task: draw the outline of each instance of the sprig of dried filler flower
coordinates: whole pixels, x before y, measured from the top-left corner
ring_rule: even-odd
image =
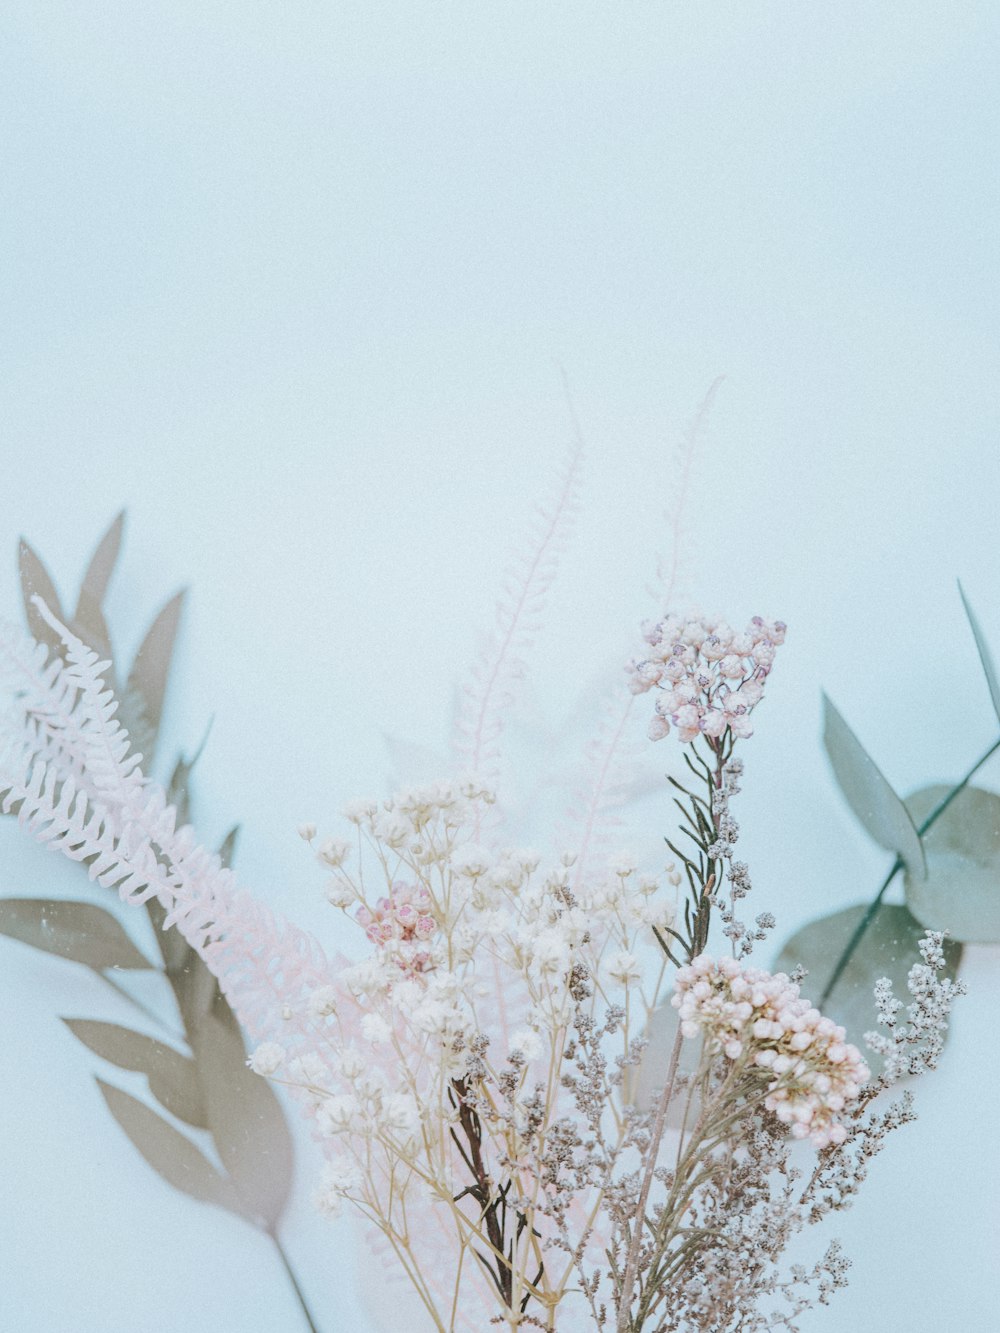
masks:
[[[797,977],[754,969],[747,957],[773,924],[766,913],[742,920],[750,873],[733,855],[739,830],[731,809],[744,769],[735,748],[748,738],[785,626],[756,617],[742,633],[706,616],[669,616],[647,630],[644,654],[628,667],[636,692],[656,691],[652,737],[677,732],[692,780],[675,786],[681,822],[670,862],[647,874],[626,854],[577,882],[572,851],[553,856],[476,841],[497,792],[474,774],[354,804],[344,814],[354,834],[315,844],[330,876],[327,896],[366,941],[361,961],[329,960],[315,940],[261,908],[177,820],[163,790],[141,774],[102,674],[106,665],[37,598],[38,615],[61,637],[65,661],[4,635],[18,684],[6,719],[1,789],[28,832],[75,859],[89,861],[91,875],[137,904],[155,899],[214,974],[258,1041],[251,1067],[288,1087],[302,1104],[328,1157],[317,1201],[330,1214],[348,1203],[384,1236],[435,1328],[699,1330],[794,1328],[798,1313],[845,1283],[846,1261],[834,1242],[812,1269],[781,1269],[781,1257],[795,1232],[852,1201],[887,1133],[912,1118],[911,1093],[885,1107],[878,1099],[901,1077],[934,1067],[958,984],[942,978],[942,938],[930,932],[908,980],[912,998],[904,1023],[888,983],[878,990],[878,1015],[885,1030],[870,1041],[885,1063],[876,1080],[842,1029],[801,998]],[[679,1024],[661,1090],[646,1109],[627,1096],[629,1074],[643,1061],[644,1034],[671,979]],[[680,1072],[681,1046],[701,1043],[693,1073]],[[705,952],[716,919],[730,956]],[[680,1130],[668,1129],[667,1111],[682,1103]],[[800,1142],[815,1158],[803,1171]]]

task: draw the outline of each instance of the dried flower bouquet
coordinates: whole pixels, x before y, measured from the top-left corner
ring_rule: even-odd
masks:
[[[651,740],[676,732],[691,779],[674,785],[681,824],[669,842],[673,859],[647,873],[624,854],[599,871],[571,850],[547,862],[534,851],[505,847],[492,784],[476,773],[349,807],[350,838],[326,838],[316,848],[330,875],[327,896],[365,943],[360,962],[328,957],[315,939],[269,912],[178,822],[163,790],[140,770],[103,675],[106,665],[38,599],[37,612],[62,640],[61,657],[8,629],[1,643],[12,703],[5,716],[0,791],[27,830],[136,904],[155,899],[218,978],[229,1002],[257,1041],[251,1067],[293,1090],[327,1156],[317,1202],[329,1213],[351,1204],[384,1239],[435,1329],[602,1329],[618,1333],[794,1329],[800,1313],[844,1283],[847,1262],[834,1242],[810,1271],[780,1262],[794,1234],[852,1201],[887,1133],[912,1118],[911,1094],[882,1098],[894,1082],[935,1066],[958,984],[945,977],[941,935],[928,931],[910,976],[906,1015],[887,982],[877,988],[878,1030],[867,1039],[883,1066],[875,1078],[843,1029],[799,995],[799,977],[757,970],[747,959],[774,923],[765,911],[748,924],[740,913],[751,886],[747,867],[732,857],[739,830],[730,808],[743,774],[742,747],[784,634],[784,625],[755,618],[741,634],[705,616],[669,616],[649,627],[642,655],[628,666],[633,694],[654,693]],[[643,1059],[648,1030],[675,1010],[676,1031],[665,1068]]]

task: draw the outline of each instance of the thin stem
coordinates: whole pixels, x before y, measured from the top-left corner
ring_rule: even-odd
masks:
[[[818,1002],[820,1009],[826,1004],[864,936],[878,912],[885,894],[897,874],[904,867],[902,859],[897,857],[881,886],[867,909],[837,961],[830,978]],[[920,836],[927,832],[967,785],[979,769],[1000,747],[1000,737],[978,759],[959,782],[938,804],[918,827],[917,831]]]
[[[267,1233],[272,1241],[279,1256],[295,1293],[310,1333],[318,1333],[317,1327],[291,1264],[276,1232],[268,1231]]]
[[[633,1292],[637,1276],[647,1205],[669,1106],[673,1094],[683,1040],[683,1033],[679,1023],[670,1059],[666,1085],[658,1106],[655,1120],[651,1130],[647,1159],[635,1216],[633,1233],[629,1248],[622,1282],[617,1329],[619,1333],[629,1333],[631,1321],[630,1310]]]

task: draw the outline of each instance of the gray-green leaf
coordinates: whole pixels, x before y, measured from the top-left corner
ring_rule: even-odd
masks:
[[[207,1115],[195,1062],[173,1048],[151,1037],[112,1023],[81,1019],[63,1018],[64,1022],[77,1039],[102,1058],[121,1068],[142,1073],[148,1077],[150,1090],[159,1102],[176,1117],[198,1128],[207,1128]]]
[[[147,969],[154,966],[135,946],[118,921],[105,909],[84,902],[27,898],[23,899],[0,899],[0,933],[45,951],[82,964],[98,971],[109,969]]]
[[[241,1216],[247,1215],[231,1182],[221,1175],[196,1145],[143,1103],[120,1089],[96,1079],[98,1086],[110,1111],[133,1144],[150,1166],[169,1184],[193,1198],[215,1205]]]
[[[241,826],[237,824],[231,828],[219,848],[218,852],[222,865],[228,868],[231,867]]]
[[[921,841],[909,812],[829,698],[824,693],[824,743],[840,788],[852,810],[875,841],[885,848],[898,854],[910,874],[922,878],[926,872]]]
[[[139,649],[127,680],[126,693],[139,696],[147,733],[143,738],[144,768],[148,771],[161,718],[173,649],[186,591],[181,590],[165,604],[154,620]]]
[[[19,572],[26,619],[30,633],[39,642],[43,642],[61,656],[63,649],[62,642],[57,632],[43,619],[32,599],[36,596],[40,596],[55,616],[65,622],[65,618],[56,589],[43,563],[30,545],[22,537],[19,548]]]
[[[1000,687],[989,647],[976,617],[960,583],[958,587],[965,611],[970,624],[993,704],[998,720],[1000,720]]]
[[[293,1159],[292,1142],[280,1104],[267,1081],[247,1068],[245,1046],[234,1016],[220,994],[192,1037],[201,1081],[206,1094],[209,1124],[219,1154],[251,1216],[261,1219],[268,1230],[275,1230],[286,1205],[291,1183]]]
[[[82,624],[86,623],[80,614],[84,602],[101,607],[119,554],[126,511],[122,510],[113,521],[99,543],[89,563],[82,582],[76,614],[76,619]]]
[[[877,1019],[873,993],[876,980],[889,976],[897,998],[907,1003],[910,999],[906,984],[909,969],[921,960],[918,947],[925,930],[905,906],[882,904],[859,943],[824,1008],[825,1014],[847,1029],[848,1039],[864,1051],[864,1033],[876,1029]],[[813,921],[792,936],[783,947],[773,970],[791,973],[799,964],[809,972],[802,988],[804,995],[814,1000],[822,993],[835,965],[867,908],[863,903]],[[947,975],[954,977],[961,958],[961,945],[945,940]],[[881,1060],[869,1051],[864,1057],[875,1072]]]
[[[945,930],[955,939],[967,943],[1000,943],[1000,796],[980,788],[967,786],[954,798],[923,836],[928,870],[927,878],[921,882],[907,874],[904,879],[907,905],[915,917],[928,929]],[[907,798],[907,805],[916,821],[921,823],[952,789],[938,784],[921,790]]]
[[[639,1065],[628,1070],[625,1082],[625,1101],[642,1110],[650,1110],[657,1095],[662,1095],[679,1022],[677,1011],[667,998],[653,1011],[645,1033],[648,1042]],[[698,1113],[697,1103],[688,1106],[688,1090],[683,1088],[671,1101],[666,1122],[672,1128],[679,1129],[687,1116],[688,1124],[692,1124]],[[682,1076],[691,1076],[697,1070],[701,1054],[702,1041],[696,1039],[683,1039],[681,1046],[677,1072]]]

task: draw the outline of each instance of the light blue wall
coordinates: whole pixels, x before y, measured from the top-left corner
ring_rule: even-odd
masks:
[[[959,573],[1000,651],[997,419],[998,11],[994,4],[614,3],[58,3],[11,0],[0,17],[0,228],[3,613],[16,614],[13,543],[24,530],[68,590],[97,534],[123,503],[131,526],[111,613],[134,643],[149,609],[181,582],[194,585],[167,728],[189,748],[216,716],[199,788],[207,837],[242,819],[245,880],[299,921],[330,932],[315,870],[293,829],[385,784],[384,733],[441,748],[454,683],[488,624],[501,569],[572,434],[559,368],[564,368],[589,452],[578,532],[536,650],[534,728],[520,738],[525,763],[562,740],[569,763],[586,730],[571,707],[605,666],[629,654],[678,484],[675,448],[713,380],[726,376],[695,459],[682,527],[685,592],[732,617],[780,614],[792,627],[750,755],[741,818],[759,892],[786,934],[811,916],[867,896],[885,863],[839,805],[818,746],[818,691],[825,686],[902,790],[956,775],[989,740],[994,723],[952,581]],[[0,1328],[6,1333],[216,1333],[297,1328],[279,1273],[240,1225],[169,1193],[124,1146],[88,1079],[94,1063],[64,1032],[55,1015],[121,1016],[86,976],[0,944],[7,1053],[0,1089]],[[977,1073],[998,991],[987,953],[924,1119],[873,1173],[870,1197],[839,1227],[857,1263],[837,1310],[802,1327],[881,1333],[989,1326],[997,1234],[996,1059]],[[288,1236],[327,1333],[364,1333],[348,1232],[322,1225],[308,1209],[310,1144],[303,1138],[301,1194]],[[0,828],[0,892],[79,892],[78,876]],[[654,806],[631,845],[658,857]]]

